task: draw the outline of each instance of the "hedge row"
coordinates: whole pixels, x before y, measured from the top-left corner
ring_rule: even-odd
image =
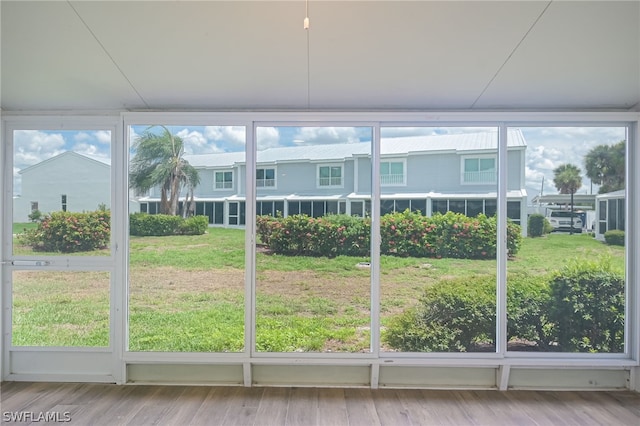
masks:
[[[509,341],[535,343],[534,349],[544,351],[587,352],[603,352],[618,353],[624,351],[624,276],[612,270],[609,260],[597,262],[576,261],[549,277],[509,276],[507,288],[507,332]],[[391,319],[383,335],[383,340],[394,349],[411,352],[476,351],[481,349],[483,345],[493,347],[495,343],[496,316],[496,276],[476,276],[441,281],[426,289],[417,306]]]
[[[180,235],[201,235],[205,233],[208,227],[208,216],[193,216],[185,219],[179,216],[160,214],[135,213],[130,215],[130,235],[137,236],[157,236]]]
[[[428,217],[408,211],[390,214],[381,217],[381,254],[402,256],[421,257],[480,259],[495,259],[497,250],[496,244],[497,226],[496,218],[483,215],[471,218],[461,214],[449,212]],[[331,215],[318,218],[313,218],[303,215],[293,215],[286,217],[259,216],[257,220],[257,233],[261,241],[276,253],[288,255],[322,256],[333,257],[340,255],[365,256],[369,254],[370,244],[371,222],[369,218],[360,218],[343,215]],[[516,255],[521,243],[520,226],[508,222],[508,255]]]
[[[625,232],[621,230],[610,230],[605,232],[604,237],[606,244],[611,245],[625,246]]]
[[[91,251],[108,247],[110,239],[110,213],[107,209],[98,211],[78,213],[72,212],[54,212],[41,218],[37,227],[20,234],[19,240],[21,244],[31,246],[34,251],[59,252],[66,253]],[[208,218],[204,216],[196,216],[185,219],[179,216],[157,215],[150,215],[142,213],[130,214],[130,235],[156,235],[200,235],[205,233],[208,227]]]

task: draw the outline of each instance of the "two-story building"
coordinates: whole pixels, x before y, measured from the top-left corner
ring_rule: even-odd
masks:
[[[380,184],[381,188],[381,214],[408,209],[427,215],[452,211],[472,216],[482,213],[491,216],[497,211],[497,136],[495,130],[486,132],[387,138],[381,140]],[[324,144],[268,148],[257,152],[256,184],[257,196],[256,212],[260,215],[281,215],[304,214],[315,217],[331,214],[367,215],[371,210],[371,144],[367,142],[337,144]],[[245,183],[246,165],[244,152],[196,155],[185,155],[186,159],[199,170],[201,181],[195,190],[196,214],[207,215],[211,225],[240,226],[245,225]],[[525,158],[526,142],[520,130],[513,128],[508,132],[508,192],[507,213],[509,218],[522,225],[526,236],[526,221]],[[156,188],[137,200],[143,212],[158,213],[160,193]]]

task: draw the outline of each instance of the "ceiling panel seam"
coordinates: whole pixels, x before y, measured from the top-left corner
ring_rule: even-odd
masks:
[[[149,108],[149,105],[144,98],[131,81],[126,74],[106,48],[100,40],[70,1],[66,2],[76,15],[80,21],[87,30],[98,44],[103,51],[129,85],[139,98],[146,107]]]
[[[509,54],[503,63],[499,67],[497,70],[471,105],[470,108],[473,109],[498,76],[502,70],[510,60],[515,53],[537,24],[553,2],[553,0],[550,0],[534,21],[529,28]]]

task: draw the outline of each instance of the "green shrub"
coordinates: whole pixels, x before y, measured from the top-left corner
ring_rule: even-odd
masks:
[[[43,216],[42,212],[41,212],[37,209],[33,211],[28,215],[28,219],[32,222],[39,222],[42,220]]]
[[[425,289],[418,305],[391,319],[383,336],[383,340],[394,349],[412,352],[466,351],[478,350],[480,344],[491,346],[495,345],[496,313],[496,276],[473,276],[441,281]],[[508,280],[507,304],[508,314],[507,331],[509,340],[522,339],[537,342],[540,348],[546,348],[547,338],[545,334],[545,310],[549,299],[548,288],[544,280],[515,275]]]
[[[427,217],[408,210],[402,213],[389,214],[382,217],[380,226],[381,240],[381,254],[420,257],[483,259],[496,259],[497,223],[495,217],[489,218],[482,214],[472,218],[451,212]],[[330,215],[314,219],[304,215],[293,215],[283,218],[259,217],[257,221],[257,232],[261,242],[267,245],[276,253],[291,255],[324,256],[331,257],[339,255],[366,256],[369,252],[371,223],[369,218],[360,218],[343,215]],[[507,249],[510,256],[516,255],[521,243],[520,227],[509,220],[507,231]]]
[[[184,235],[201,235],[205,234],[208,228],[208,216],[193,216],[183,220],[179,226],[178,233]]]
[[[208,227],[208,218],[205,216],[196,216],[185,219],[179,216],[160,214],[134,213],[130,215],[130,235],[139,236],[157,236],[180,235],[200,235],[205,233]]]
[[[624,302],[625,286],[624,274],[613,270],[610,259],[604,258],[596,261],[582,260],[575,260],[556,273],[550,283],[551,299],[549,318],[554,324],[554,333],[561,350],[568,352],[622,352],[624,348],[624,322],[625,306]]]
[[[606,244],[612,245],[625,246],[625,232],[621,230],[611,230],[605,232],[604,237]]]
[[[278,254],[334,257],[340,255],[363,256],[369,252],[370,230],[370,220],[342,215],[330,215],[318,218],[312,218],[305,215],[292,215],[284,218],[259,217],[257,221],[257,233],[263,243],[268,244],[269,248]]]
[[[438,213],[431,217],[424,216],[419,213],[407,210],[401,213],[394,213],[386,215],[381,218],[381,253],[402,256],[448,258],[481,259],[495,259],[497,251],[497,217],[488,217],[483,214],[473,217],[468,217],[462,214],[451,212],[444,214]],[[507,247],[509,256],[515,255],[519,249],[521,242],[520,227],[509,220],[507,230]]]
[[[528,237],[539,237],[545,234],[551,233],[553,229],[552,226],[548,220],[544,215],[538,213],[529,215],[528,220]]]
[[[160,214],[135,213],[130,215],[130,235],[139,236],[164,236],[176,234],[182,219],[180,216]]]
[[[37,227],[22,234],[21,243],[31,246],[34,251],[61,252],[65,253],[89,251],[108,247],[110,239],[110,215],[108,211],[99,211],[84,213],[60,212],[45,215]]]

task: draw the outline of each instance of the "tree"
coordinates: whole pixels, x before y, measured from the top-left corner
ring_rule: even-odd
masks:
[[[574,195],[581,186],[582,184],[581,171],[577,166],[570,164],[563,164],[554,169],[554,177],[553,181],[560,194],[570,194],[570,203],[571,219],[570,234],[573,234],[574,208]]]
[[[184,204],[184,213],[191,211],[194,203],[193,191],[200,181],[198,171],[183,158],[184,152],[183,140],[179,137],[174,135],[164,126],[160,126],[164,131],[160,134],[152,133],[150,127],[140,136],[133,143],[135,154],[131,161],[130,174],[130,187],[139,192],[145,192],[156,186],[160,188],[161,195],[160,208],[160,213],[172,215],[178,215],[178,205],[180,194],[183,188],[187,188],[187,197]]]
[[[614,191],[625,188],[625,140],[613,145],[600,145],[593,148],[585,157],[586,176],[590,178],[592,182],[601,185],[598,193],[605,193]]]

